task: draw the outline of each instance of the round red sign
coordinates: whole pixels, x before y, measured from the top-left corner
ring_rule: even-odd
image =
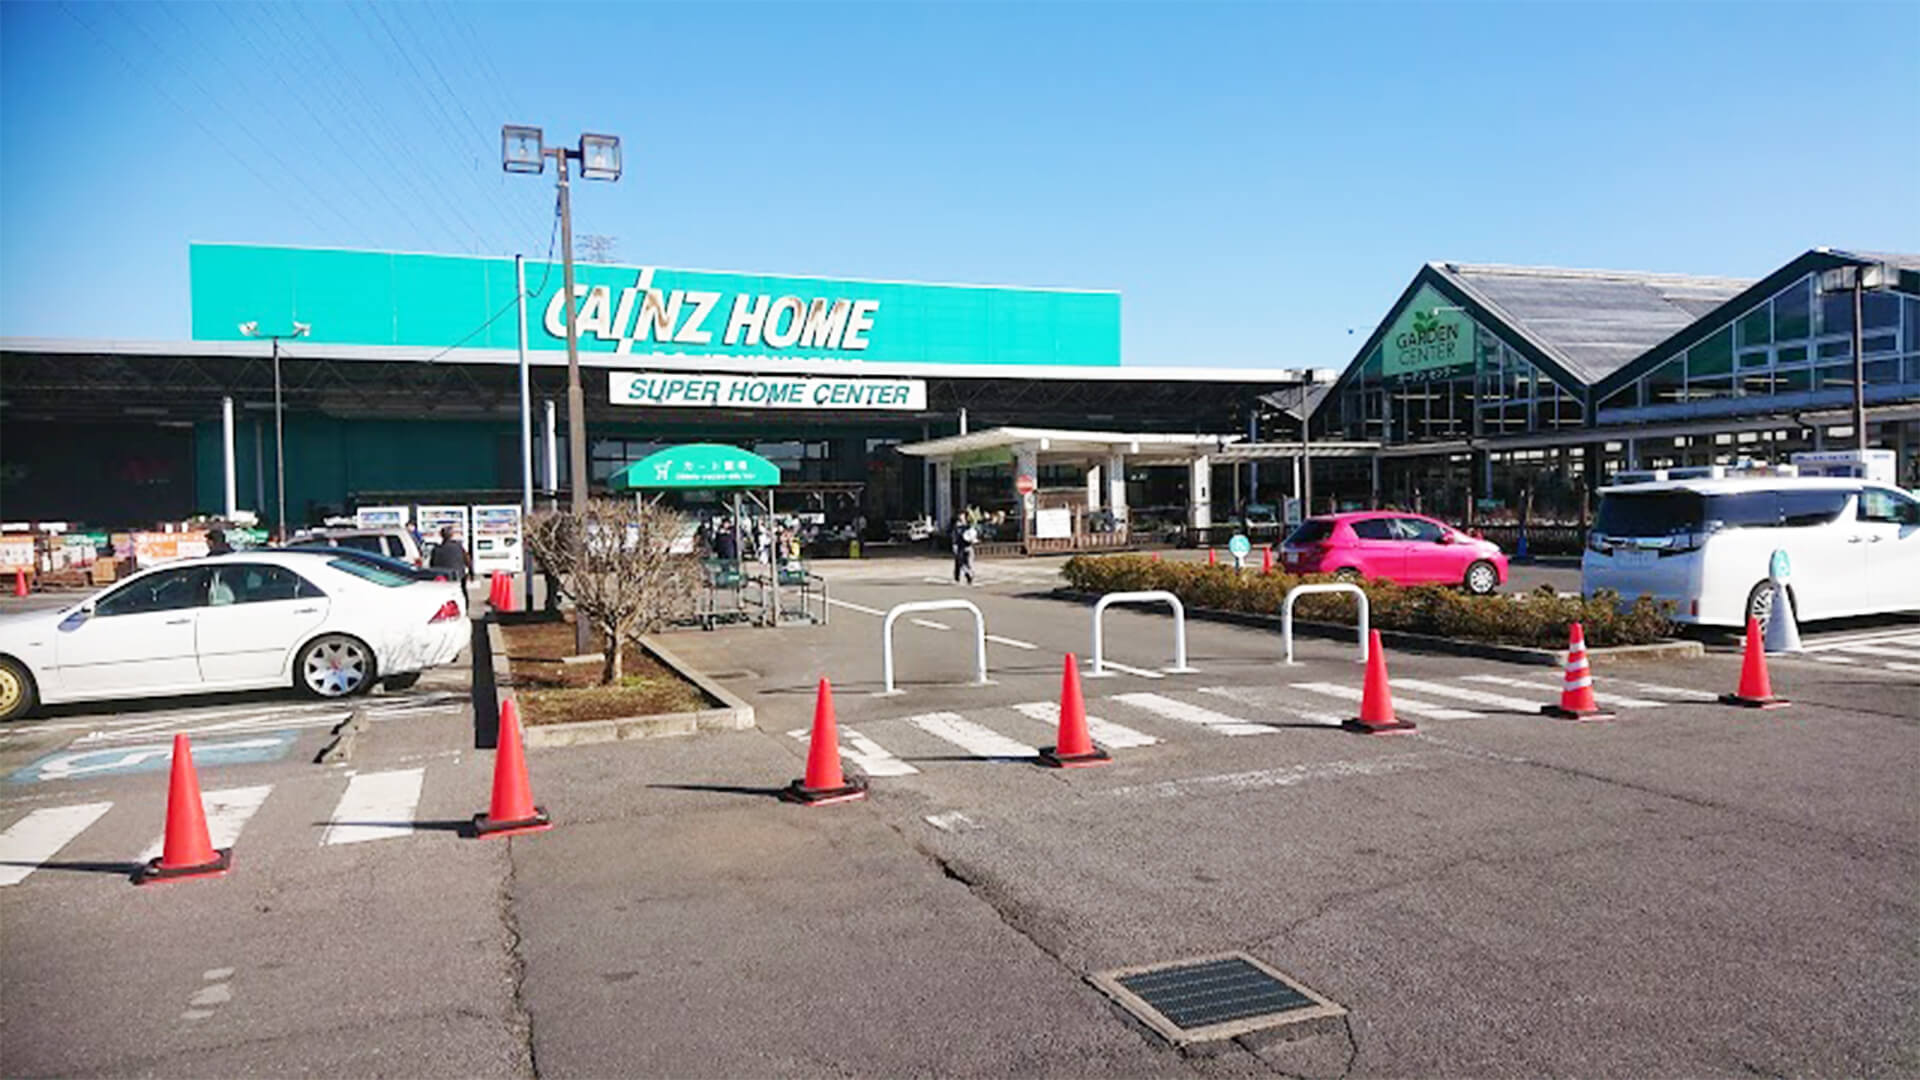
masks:
[[[1033,476],[1024,474],[1017,477],[1016,482],[1016,488],[1019,493],[1023,495],[1031,494],[1036,489],[1036,483]]]

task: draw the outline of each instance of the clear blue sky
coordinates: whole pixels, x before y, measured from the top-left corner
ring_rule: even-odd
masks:
[[[1920,252],[1919,3],[1033,5],[377,4],[0,3],[0,335],[181,340],[188,336],[187,243],[195,240],[540,255],[549,240],[552,180],[500,173],[498,125],[525,121],[566,139],[584,128],[623,136],[628,174],[619,183],[579,185],[575,231],[617,236],[617,262],[855,277],[1120,289],[1127,364],[1340,366],[1423,262],[1435,259],[1760,276],[1813,245]]]

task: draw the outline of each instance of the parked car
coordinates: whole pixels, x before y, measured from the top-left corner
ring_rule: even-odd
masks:
[[[292,546],[304,547],[325,546],[360,550],[398,560],[416,567],[426,566],[426,558],[420,543],[411,530],[400,528],[381,528],[377,529],[337,529],[321,530],[295,535]]]
[[[419,581],[455,581],[452,571],[428,566],[416,566],[398,559],[348,546],[331,547],[324,544],[310,544],[301,542],[281,550],[325,553],[393,571]]]
[[[1508,559],[1496,544],[1472,537],[1432,518],[1397,512],[1369,511],[1308,518],[1288,536],[1281,548],[1282,569],[1292,573],[1330,574],[1343,579],[1375,578],[1401,584],[1457,584],[1476,594],[1491,593],[1508,579]]]
[[[1611,589],[1627,604],[1642,594],[1673,603],[1677,621],[1710,626],[1743,627],[1749,615],[1766,621],[1774,598],[1768,573],[1776,550],[1787,555],[1787,593],[1797,619],[1803,620],[1920,610],[1920,501],[1892,485],[1854,478],[1773,477],[1671,480],[1605,487],[1582,561],[1582,592]]]
[[[40,704],[288,687],[322,698],[342,698],[365,692],[377,681],[395,689],[413,685],[423,670],[452,661],[470,637],[460,585],[424,580],[332,550],[261,550],[166,563],[135,574],[112,587],[62,608],[0,617],[0,721],[21,716]]]

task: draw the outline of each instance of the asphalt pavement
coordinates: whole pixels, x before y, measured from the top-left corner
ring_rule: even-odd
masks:
[[[1355,709],[1362,677],[1353,640],[1303,637],[1285,666],[1275,631],[1196,621],[1187,626],[1190,672],[1171,673],[1173,620],[1148,609],[1110,611],[1104,638],[1114,675],[1088,678],[1089,608],[1045,597],[1056,571],[1043,560],[983,562],[978,587],[953,587],[938,559],[832,564],[829,626],[674,632],[667,643],[756,706],[756,731],[533,751],[529,770],[556,828],[510,839],[469,840],[459,824],[485,804],[492,754],[476,753],[462,667],[436,673],[411,692],[367,699],[381,714],[342,766],[310,762],[330,732],[324,708],[284,695],[74,710],[9,727],[0,739],[0,912],[0,1074],[643,1075],[1556,1075],[1911,1074],[1920,1069],[1919,819],[1920,628],[1903,619],[1853,625],[1770,667],[1788,709],[1741,710],[1712,700],[1735,685],[1740,658],[1723,648],[1696,662],[1598,663],[1595,685],[1617,718],[1576,724],[1540,715],[1561,681],[1553,667],[1396,652],[1387,657],[1396,704],[1415,734],[1363,737],[1332,726]],[[1087,979],[1102,970],[1242,950],[1350,1010],[1344,1023],[1177,1051],[1120,1014]],[[196,747],[289,736],[288,750],[266,761],[210,754],[201,774],[216,832],[237,828],[235,869],[225,879],[133,888],[126,876],[162,822],[164,767],[96,751],[157,743],[173,730],[193,730]],[[865,802],[802,809],[774,797],[803,767],[820,677],[831,679],[844,763],[871,778]],[[1052,742],[1065,653],[1073,651],[1105,767],[1040,769],[1029,752]],[[974,684],[971,615],[955,608],[900,619],[895,694],[883,692],[880,613],[901,601],[968,600],[986,618],[988,685]],[[44,834],[108,804],[51,853]]]

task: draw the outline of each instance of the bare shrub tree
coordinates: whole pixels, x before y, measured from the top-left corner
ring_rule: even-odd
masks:
[[[582,518],[567,511],[542,511],[529,518],[526,545],[559,582],[559,590],[573,602],[577,618],[598,630],[606,643],[602,683],[612,683],[622,678],[621,645],[639,635],[657,630],[673,618],[691,611],[702,579],[695,555],[671,551],[674,541],[687,534],[685,517],[656,505],[595,498]]]

